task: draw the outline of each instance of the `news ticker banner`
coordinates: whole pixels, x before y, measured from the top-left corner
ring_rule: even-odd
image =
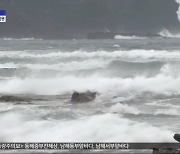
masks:
[[[155,148],[160,149],[165,149],[169,148],[176,149],[180,149],[180,143],[120,143],[114,142],[116,143],[109,142],[111,143],[103,142],[99,143],[89,142],[81,142],[71,143],[73,142],[66,143],[56,142],[58,143],[52,142],[47,143],[43,142],[42,143],[38,142],[39,143],[35,142],[36,143],[29,142],[21,143],[23,142],[14,143],[16,142],[12,142],[10,143],[0,143],[0,150],[104,150],[121,150],[140,149],[151,149]]]

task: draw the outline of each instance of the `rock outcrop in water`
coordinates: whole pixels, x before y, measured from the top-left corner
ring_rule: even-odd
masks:
[[[174,139],[179,142],[180,142],[180,134],[174,134]]]
[[[71,98],[71,102],[81,103],[86,102],[90,102],[94,100],[96,96],[97,93],[95,92],[88,91],[83,93],[75,92],[73,93]]]
[[[30,100],[23,98],[15,96],[9,95],[4,95],[0,97],[0,101],[3,102],[24,102],[25,101],[26,102]]]

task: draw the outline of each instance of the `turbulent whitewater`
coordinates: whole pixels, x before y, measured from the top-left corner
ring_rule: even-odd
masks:
[[[179,132],[180,104],[180,47],[178,38],[170,38],[172,39],[160,38],[130,39],[110,40],[47,40],[25,39],[18,40],[8,39],[4,39],[0,40],[0,96],[7,95],[11,95],[23,98],[27,98],[31,101],[11,102],[0,101],[0,142],[20,142],[24,141],[33,142],[37,141],[48,142],[58,141],[61,142],[66,141],[71,142],[88,141],[99,142],[97,141],[140,142],[169,142],[174,141],[172,137],[174,133]],[[88,90],[98,92],[96,99],[91,102],[76,104],[70,102],[71,96],[74,91],[84,92]]]

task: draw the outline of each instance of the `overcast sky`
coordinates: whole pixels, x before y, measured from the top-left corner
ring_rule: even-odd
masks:
[[[179,5],[173,0],[0,0],[0,10],[7,10],[7,23],[0,23],[0,37],[24,37],[47,38],[84,38],[90,32],[103,31],[107,29],[113,32],[137,32],[141,33],[146,32],[151,33],[156,32],[164,28],[172,30],[177,28],[178,30],[179,24],[176,12],[177,12]]]

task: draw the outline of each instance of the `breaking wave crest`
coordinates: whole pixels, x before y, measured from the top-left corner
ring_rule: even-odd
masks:
[[[173,34],[169,31],[166,29],[162,29],[164,30],[161,30],[158,34],[162,36],[162,37],[173,38],[180,38],[180,34]]]
[[[88,52],[80,50],[71,52],[60,52],[58,51],[54,52],[49,51],[49,53],[43,53],[43,50],[41,54],[38,54],[36,53],[41,51],[34,52],[32,53],[28,51],[0,51],[0,58],[6,57],[13,58],[36,58],[34,59],[41,58],[54,58],[54,60],[58,59],[71,58],[112,58],[116,59],[119,58],[145,60],[160,59],[164,60],[169,60],[174,59],[172,60],[180,59],[180,51],[178,50],[169,51],[163,50],[150,50],[138,49],[135,49],[131,50],[121,50],[109,52],[105,51],[100,51]]]
[[[36,78],[30,77],[22,79],[20,78],[15,78],[15,77],[8,80],[2,81],[0,81],[0,93],[29,94],[41,94],[54,95],[64,93],[71,92],[75,90],[80,91],[84,91],[88,90],[97,91],[101,93],[106,93],[113,92],[113,93],[118,95],[118,93],[124,92],[128,92],[136,94],[147,91],[157,93],[163,94],[170,93],[179,93],[180,91],[180,76],[174,76],[176,77],[160,74],[153,77],[149,77],[141,76],[127,78],[113,77],[103,77],[95,75],[90,76],[86,77],[64,76],[58,76],[50,78]]]
[[[71,71],[80,70],[93,69],[102,68],[106,68],[110,62],[109,60],[105,61],[100,59],[92,59],[94,60],[89,59],[89,60],[82,61],[78,61],[60,62],[52,63],[48,64],[32,63],[25,63],[27,64],[19,63],[8,63],[0,64],[0,69],[8,68],[11,69],[18,69],[25,68],[35,70],[42,70],[40,69],[49,70],[54,70]]]

